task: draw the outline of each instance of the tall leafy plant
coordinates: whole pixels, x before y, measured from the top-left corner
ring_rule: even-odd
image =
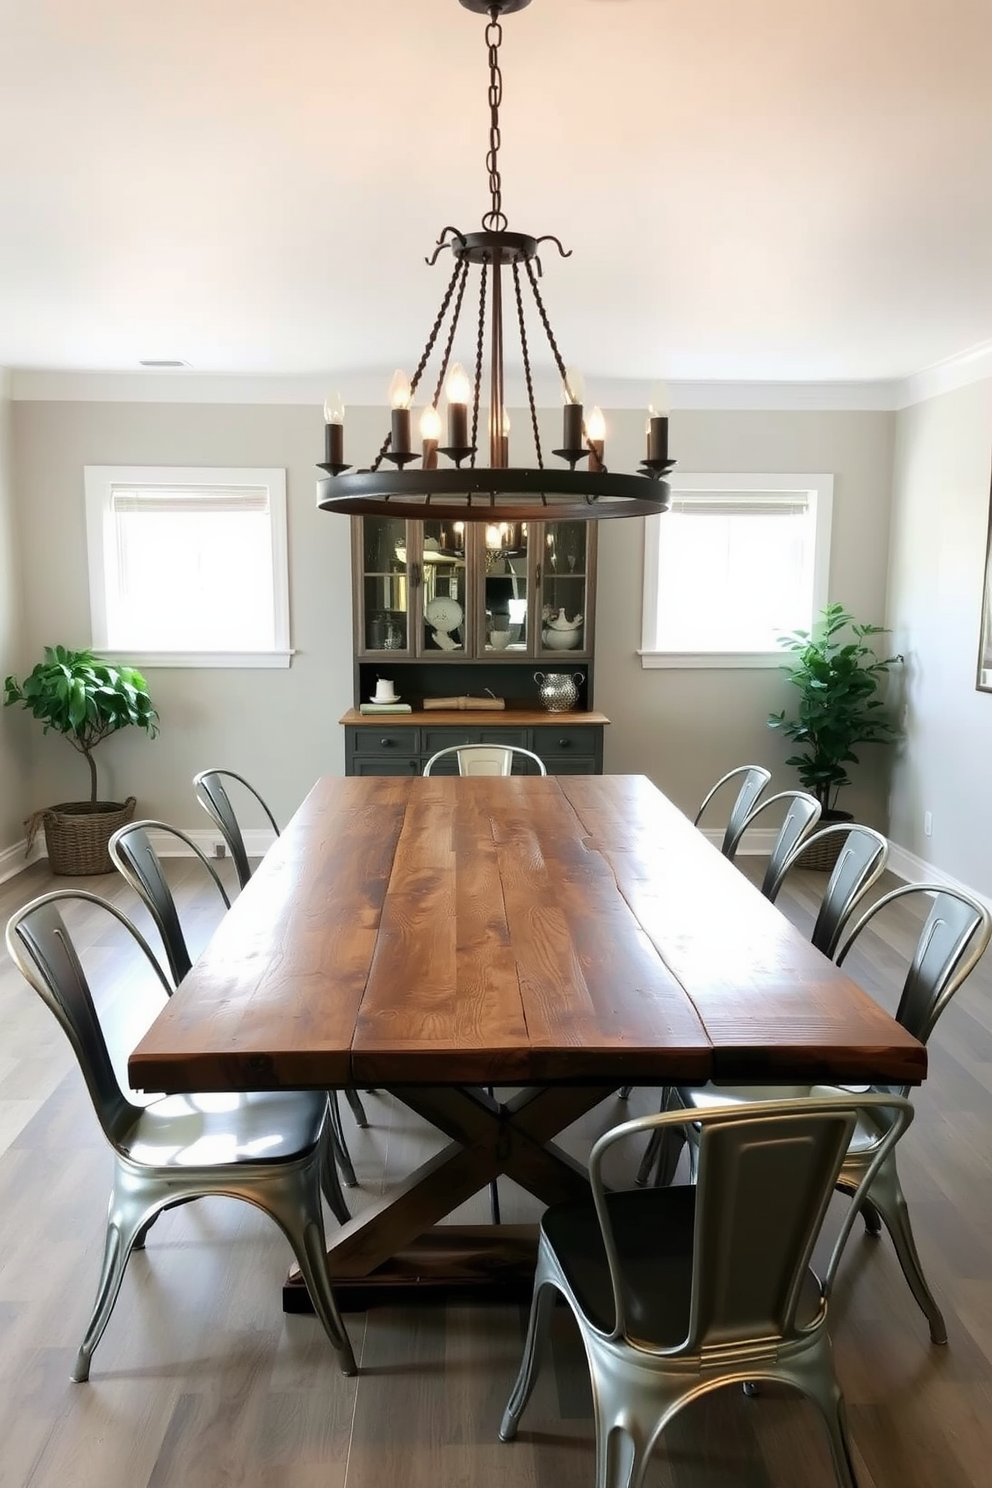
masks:
[[[61,646],[45,647],[43,660],[20,682],[11,674],[4,683],[4,705],[23,704],[42,724],[43,732],[60,732],[86,760],[90,771],[91,803],[98,800],[96,763],[92,752],[108,735],[128,726],[138,726],[153,739],[158,731],[158,715],[151,701],[144,676],[134,668],[107,663],[88,650],[73,651]]]
[[[779,638],[780,644],[795,655],[786,668],[789,681],[799,691],[795,711],[787,716],[787,710],[769,715],[768,724],[805,748],[785,761],[797,770],[802,786],[816,797],[825,813],[834,810],[839,790],[850,783],[847,765],[860,763],[855,745],[893,741],[899,731],[880,695],[885,674],[904,659],[900,654],[879,658],[868,638],[888,633],[884,627],[860,623],[839,602],[827,605],[811,631],[797,630]]]

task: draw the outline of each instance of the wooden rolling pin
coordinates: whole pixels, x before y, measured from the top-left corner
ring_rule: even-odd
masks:
[[[424,698],[423,703],[424,710],[477,711],[501,711],[505,709],[505,699],[490,697],[473,697],[465,695],[445,698]]]

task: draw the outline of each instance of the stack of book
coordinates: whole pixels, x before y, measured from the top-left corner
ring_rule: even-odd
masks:
[[[362,702],[360,706],[360,713],[364,715],[397,714],[409,713],[413,710],[411,704],[403,702],[382,703],[374,702]]]

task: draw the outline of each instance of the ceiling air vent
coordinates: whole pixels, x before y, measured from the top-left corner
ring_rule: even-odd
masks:
[[[144,368],[153,369],[166,369],[187,368],[190,364],[184,361],[175,359],[148,359],[139,361],[139,365]]]

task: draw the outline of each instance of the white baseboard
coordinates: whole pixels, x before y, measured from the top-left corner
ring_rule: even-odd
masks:
[[[779,833],[776,828],[753,828],[745,833],[737,849],[738,855],[758,855],[769,856]],[[701,829],[708,842],[719,848],[722,842],[724,833],[722,828]]]
[[[209,859],[217,856],[217,848],[224,845],[224,839],[217,830],[198,828],[184,829],[184,832]],[[242,832],[249,858],[261,858],[276,839],[274,832],[270,829],[250,829]],[[153,831],[148,835],[156,852],[160,857],[191,856],[181,840],[170,835]],[[225,847],[224,856],[230,856]]]
[[[992,899],[895,843],[890,843],[890,850],[887,868],[896,876],[909,882],[929,883],[968,893],[992,910]]]
[[[28,854],[25,850],[26,839],[0,850],[0,883],[14,877],[32,863],[46,857],[44,834],[39,832]],[[271,829],[256,829],[243,832],[249,858],[261,858],[275,840],[275,835]],[[181,840],[167,834],[152,832],[151,836],[152,844],[160,857],[192,856]],[[215,857],[217,846],[223,843],[223,837],[215,830],[198,828],[188,830],[187,834],[208,858]]]
[[[29,853],[26,852],[26,838],[5,849],[0,849],[0,882],[10,879],[22,871],[30,864],[45,856],[43,837],[40,833],[36,838]]]

